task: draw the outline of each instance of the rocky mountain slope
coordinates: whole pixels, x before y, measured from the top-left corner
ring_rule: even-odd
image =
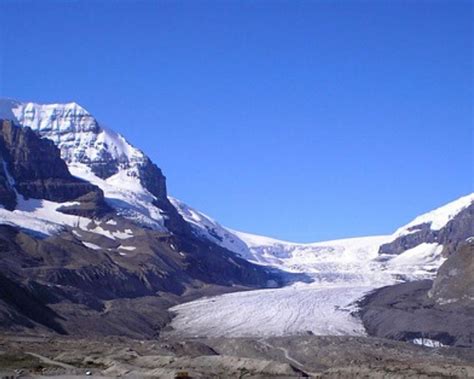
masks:
[[[120,334],[138,337],[150,337],[157,333],[169,316],[165,310],[171,305],[202,294],[278,285],[283,279],[277,271],[255,265],[211,242],[197,238],[167,198],[165,179],[158,167],[138,150],[133,148],[120,136],[104,129],[84,110],[75,104],[51,105],[23,104],[6,100],[0,106],[2,118],[10,115],[12,119],[0,119],[0,271],[2,281],[9,290],[0,294],[0,328],[8,330],[22,330],[33,328],[37,330],[89,334]]]
[[[448,256],[454,252],[460,244],[473,235],[474,201],[474,197],[472,194],[458,199],[444,206],[422,215],[416,218],[408,224],[400,228],[395,232],[390,241],[380,246],[379,253],[389,255],[396,255],[402,252],[415,247],[422,243],[426,243],[442,245],[444,250],[443,255]]]
[[[403,283],[382,288],[367,296],[361,303],[361,317],[369,334],[382,337],[413,341],[429,346],[452,345],[463,347],[474,347],[474,203],[471,195],[459,199],[445,206],[418,217],[406,226],[397,230],[391,241],[380,246],[379,253],[385,257],[390,257],[408,248],[412,250],[421,244],[437,244],[441,250],[442,263],[435,275],[427,280]]]
[[[474,347],[474,254],[474,241],[470,240],[459,247],[441,266],[434,280],[417,281],[399,284],[382,288],[367,296],[361,303],[361,317],[369,334],[381,337],[417,342],[426,346],[452,345],[462,347]]]

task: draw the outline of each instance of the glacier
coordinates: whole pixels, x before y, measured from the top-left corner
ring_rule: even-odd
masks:
[[[424,223],[438,227],[445,224],[457,214],[474,202],[474,194],[470,194],[416,218],[390,235],[346,239],[304,244],[294,243],[232,230],[221,225],[210,217],[174,199],[173,203],[188,222],[193,225],[197,234],[222,245],[254,263],[278,268],[287,272],[307,274],[313,281],[309,283],[295,283],[282,288],[233,293],[197,300],[170,308],[176,315],[171,324],[173,330],[168,333],[182,337],[263,337],[307,334],[320,335],[365,335],[365,329],[356,314],[358,300],[375,289],[408,280],[431,279],[446,258],[442,256],[443,245],[436,243],[422,243],[397,255],[380,256],[379,249],[382,244],[392,241],[402,234],[409,233],[411,227]]]

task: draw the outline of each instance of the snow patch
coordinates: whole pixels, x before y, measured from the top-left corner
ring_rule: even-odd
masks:
[[[96,250],[100,250],[103,249],[99,246],[95,244],[88,242],[86,242],[82,241],[82,244],[91,249]]]
[[[136,250],[136,247],[134,246],[127,246],[121,245],[117,248],[123,250],[132,251]]]
[[[416,338],[412,340],[412,343],[418,345],[426,347],[433,348],[445,347],[447,345],[445,345],[440,342],[436,340],[425,338]]]

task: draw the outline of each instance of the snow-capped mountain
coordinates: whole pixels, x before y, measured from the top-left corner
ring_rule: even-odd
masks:
[[[19,125],[26,126],[37,132],[42,136],[52,140],[61,152],[61,157],[69,164],[80,163],[88,165],[95,175],[104,179],[108,178],[122,170],[126,170],[130,176],[140,176],[140,167],[146,164],[148,159],[141,151],[132,146],[120,135],[99,125],[98,121],[87,111],[77,103],[53,104],[40,104],[29,102],[23,103],[9,100],[10,111]],[[1,108],[7,108],[6,104]]]
[[[197,295],[205,291],[236,286],[244,288],[259,288],[284,284],[280,273],[253,264],[207,240],[197,238],[167,198],[165,180],[159,168],[140,152],[115,133],[101,127],[90,114],[76,104],[48,105],[0,101],[0,284],[4,291],[0,291],[0,331],[36,330],[50,332],[93,335],[115,334],[146,338],[156,335],[168,318],[166,309],[180,301],[182,295],[190,291]]]
[[[458,247],[463,242],[468,238],[474,235],[474,227],[472,222],[474,215],[474,194],[472,193],[427,213],[417,217],[411,222],[397,230],[386,243],[380,246],[379,254],[388,258],[391,255],[396,255],[408,250],[416,247],[423,243],[442,246],[445,256],[451,255]]]
[[[30,128],[41,136],[50,139],[60,150],[62,159],[66,162],[71,173],[75,176],[85,180],[101,188],[108,203],[121,215],[158,230],[166,230],[165,222],[171,209],[167,199],[165,178],[159,168],[142,152],[128,143],[124,137],[113,131],[102,127],[90,113],[76,103],[56,104],[40,104],[29,102],[20,102],[12,100],[0,100],[0,119],[12,119],[19,125]]]

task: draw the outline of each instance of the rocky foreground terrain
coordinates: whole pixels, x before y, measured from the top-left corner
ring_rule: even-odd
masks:
[[[428,348],[384,339],[357,337],[339,337],[305,336],[256,339],[244,338],[231,338],[174,340],[161,339],[144,341],[113,337],[99,339],[76,339],[65,337],[50,338],[46,337],[2,335],[0,342],[0,375],[14,375],[37,378],[47,376],[62,378],[95,377],[212,378],[296,378],[301,377],[324,378],[348,378],[359,377],[382,378],[463,378],[474,377],[474,351],[470,349],[444,348]]]

